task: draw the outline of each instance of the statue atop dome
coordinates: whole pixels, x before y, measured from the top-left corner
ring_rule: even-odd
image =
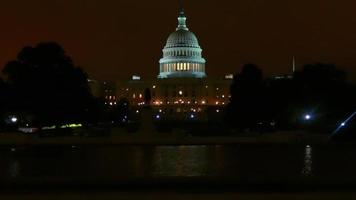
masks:
[[[178,18],[178,28],[177,26],[176,30],[184,30],[188,31],[189,30],[186,25],[186,17],[185,15],[183,6],[181,6]]]

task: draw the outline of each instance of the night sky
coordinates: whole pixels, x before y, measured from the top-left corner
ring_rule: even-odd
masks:
[[[356,1],[351,0],[195,0],[185,1],[184,4],[189,29],[196,34],[203,49],[203,54],[207,61],[207,72],[209,77],[218,77],[228,73],[234,73],[239,71],[244,63],[252,62],[260,66],[267,75],[289,73],[291,69],[293,54],[296,58],[298,67],[308,63],[323,62],[334,63],[349,72],[350,78],[356,81]],[[34,45],[41,41],[56,41],[60,43],[74,60],[76,64],[81,66],[91,77],[103,80],[115,80],[129,77],[133,74],[138,74],[146,78],[155,78],[158,73],[158,61],[161,56],[161,51],[169,34],[174,31],[176,26],[179,4],[179,0],[19,0],[0,0],[0,65],[4,66],[7,61],[14,59],[18,51],[25,45]]]

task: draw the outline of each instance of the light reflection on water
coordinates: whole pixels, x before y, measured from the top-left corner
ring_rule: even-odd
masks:
[[[155,148],[154,155],[153,172],[152,170],[153,175],[158,176],[186,176],[190,177],[195,176],[201,176],[208,175],[208,150],[207,146],[160,146]]]
[[[304,166],[302,172],[302,174],[307,175],[305,176],[309,176],[312,175],[313,171],[312,166],[313,162],[312,153],[312,147],[309,145],[308,144],[305,148],[304,159]]]
[[[333,147],[313,146],[270,146],[266,145],[256,146],[221,145],[173,146],[132,146],[82,146],[73,150],[71,146],[54,148],[45,147],[37,148],[29,148],[14,152],[0,150],[0,181],[4,178],[15,179],[40,177],[51,178],[65,178],[70,179],[90,178],[94,179],[103,178],[114,180],[122,180],[126,178],[157,177],[224,177],[244,180],[263,179],[267,180],[288,178],[289,179],[308,177],[315,178],[319,177],[352,178],[356,179],[356,148],[352,146]]]
[[[9,175],[13,178],[15,178],[19,176],[20,175],[21,167],[20,162],[17,160],[10,160],[9,165]]]

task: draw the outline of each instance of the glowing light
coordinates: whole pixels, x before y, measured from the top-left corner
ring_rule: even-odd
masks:
[[[221,111],[218,109],[215,111],[218,113]]]
[[[42,126],[42,130],[52,130],[56,128],[56,127],[54,124],[53,126],[43,127]]]
[[[179,95],[183,95],[183,91],[180,90],[179,93]]]
[[[14,116],[12,118],[11,116],[11,121],[12,123],[16,123],[18,120],[18,118]]]
[[[194,114],[191,114],[190,117],[192,119],[196,118],[195,117]]]
[[[341,124],[342,127],[346,126],[346,123],[344,122],[342,123]]]
[[[232,74],[227,74],[226,76],[225,74],[225,79],[233,79],[234,77],[234,75]]]
[[[153,85],[152,88],[155,89],[156,87],[156,85]]]
[[[82,127],[82,124],[68,124],[60,126],[60,128],[77,128]]]
[[[202,104],[206,104],[206,101],[204,100],[203,99]]]
[[[136,113],[139,113],[139,110],[136,110]]]
[[[156,115],[156,119],[160,119],[160,115]]]
[[[215,104],[218,105],[219,103],[219,101],[216,101]]]
[[[142,78],[140,76],[134,75],[132,76],[132,80],[140,80]]]
[[[311,115],[307,114],[304,116],[305,121],[306,120],[310,120],[311,119]]]

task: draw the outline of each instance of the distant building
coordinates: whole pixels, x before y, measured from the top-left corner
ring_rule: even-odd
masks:
[[[116,105],[118,100],[116,94],[116,84],[111,82],[94,80],[95,79],[88,79],[89,88],[90,88],[92,95],[96,98],[101,98],[105,101],[105,105],[112,106]]]
[[[117,92],[119,98],[125,98],[134,106],[143,106],[145,103],[145,96],[144,91],[148,88],[151,94],[151,105],[160,110],[168,110],[172,113],[187,112],[203,112],[209,106],[217,107],[216,111],[219,112],[218,108],[228,104],[230,97],[230,87],[233,77],[232,75],[228,75],[219,79],[208,78],[205,69],[206,60],[202,57],[202,50],[194,33],[190,32],[186,24],[186,17],[184,11],[181,10],[178,17],[178,25],[175,31],[169,35],[166,44],[163,49],[163,56],[159,61],[159,71],[158,78],[154,80],[145,81],[137,76],[130,81],[119,83]]]

